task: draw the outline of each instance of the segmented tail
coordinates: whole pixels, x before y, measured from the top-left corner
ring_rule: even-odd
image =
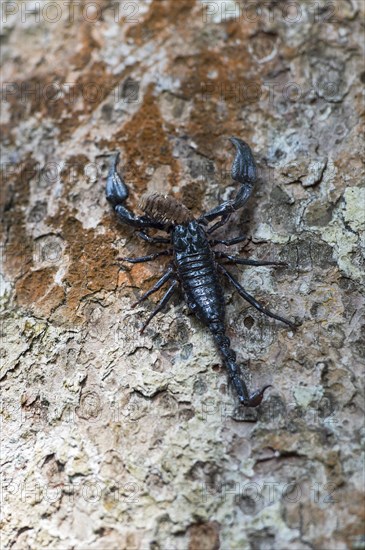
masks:
[[[271,385],[265,385],[261,390],[257,390],[250,394],[246,385],[242,379],[239,367],[236,362],[236,354],[231,347],[230,339],[226,335],[223,327],[219,324],[212,324],[210,327],[213,337],[227,369],[231,381],[238,395],[240,401],[244,406],[253,407],[257,407],[262,402],[265,390]]]

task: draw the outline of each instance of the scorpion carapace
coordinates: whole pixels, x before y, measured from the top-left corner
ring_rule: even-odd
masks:
[[[250,196],[257,177],[256,165],[250,148],[242,139],[230,138],[236,150],[231,173],[233,179],[242,184],[235,198],[224,202],[196,219],[184,205],[172,197],[156,194],[142,197],[140,205],[145,214],[139,217],[129,210],[124,204],[128,196],[128,188],[117,171],[118,153],[113,159],[107,180],[106,195],[121,221],[140,230],[137,234],[146,241],[153,244],[169,244],[170,248],[142,257],[121,259],[133,263],[146,262],[161,256],[170,256],[171,260],[164,274],[134,305],[139,304],[167,283],[169,287],[156,307],[141,328],[142,333],[154,316],[163,309],[177,288],[181,288],[189,308],[210,331],[215,341],[236,392],[241,403],[246,406],[255,407],[261,403],[265,391],[270,385],[265,385],[262,389],[250,393],[242,377],[236,361],[236,354],[232,349],[225,328],[225,304],[221,281],[222,277],[228,278],[241,296],[259,311],[294,328],[294,323],[266,309],[249,294],[226,268],[226,265],[283,266],[285,262],[260,261],[241,258],[213,249],[219,244],[230,246],[245,240],[245,236],[241,235],[229,240],[210,239],[210,234],[228,222],[231,214],[244,206]],[[152,236],[147,233],[149,228],[167,231],[168,237]],[[208,226],[215,218],[220,218],[213,226]]]

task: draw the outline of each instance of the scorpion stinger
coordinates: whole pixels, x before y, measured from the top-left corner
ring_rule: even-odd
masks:
[[[153,318],[163,309],[172,297],[176,289],[180,286],[189,308],[202,323],[210,330],[241,404],[254,408],[260,404],[269,385],[263,386],[261,390],[250,392],[241,376],[235,353],[226,334],[225,315],[225,302],[220,276],[227,278],[245,300],[259,311],[294,328],[295,324],[265,308],[248,293],[224,266],[229,264],[259,266],[284,266],[284,262],[248,259],[230,255],[220,251],[214,251],[214,247],[218,244],[230,246],[243,241],[246,237],[242,235],[227,240],[209,239],[209,233],[226,223],[231,213],[243,206],[250,196],[256,177],[256,166],[249,146],[243,141],[237,138],[230,138],[236,149],[236,155],[232,167],[232,177],[242,185],[234,199],[223,203],[207,213],[196,219],[188,208],[174,197],[156,194],[142,196],[140,207],[145,214],[139,217],[127,209],[124,204],[128,196],[128,190],[123,180],[116,170],[118,155],[113,160],[107,181],[106,192],[107,198],[122,221],[139,229],[138,235],[151,244],[166,244],[170,246],[164,250],[136,258],[122,258],[131,263],[147,262],[162,256],[172,256],[167,269],[153,287],[146,291],[134,305],[143,301],[162,288],[165,284],[169,285],[163,296],[142,327],[142,333]],[[167,237],[149,236],[146,232],[147,228],[162,229],[167,233]],[[207,230],[206,225],[217,217],[221,217],[220,221]]]

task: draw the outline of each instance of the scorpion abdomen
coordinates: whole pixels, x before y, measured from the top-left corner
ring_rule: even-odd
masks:
[[[224,326],[224,317],[225,313],[223,292],[218,277],[214,255],[210,247],[203,228],[197,224],[197,222],[193,221],[185,226],[181,225],[176,227],[173,234],[173,242],[175,246],[175,262],[177,274],[180,281],[188,304],[191,311],[207,326],[218,323]]]

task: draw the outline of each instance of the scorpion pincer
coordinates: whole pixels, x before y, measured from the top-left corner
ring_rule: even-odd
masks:
[[[230,281],[241,296],[260,312],[285,323],[294,329],[296,324],[266,309],[249,294],[227,269],[225,265],[286,266],[286,262],[260,261],[233,256],[221,251],[214,251],[215,246],[219,244],[230,246],[246,240],[243,234],[228,240],[211,239],[209,235],[227,223],[232,213],[242,208],[249,198],[257,177],[257,168],[250,148],[242,139],[232,138],[230,140],[237,150],[232,166],[231,174],[233,179],[242,185],[234,199],[225,201],[196,219],[188,208],[174,197],[156,194],[142,196],[140,205],[143,215],[139,216],[130,211],[124,204],[128,196],[128,189],[122,178],[117,172],[118,154],[113,159],[107,180],[106,195],[121,221],[140,230],[137,235],[149,243],[170,245],[168,249],[138,258],[121,258],[125,261],[136,263],[149,261],[161,256],[171,256],[171,261],[161,278],[134,305],[139,304],[168,282],[169,287],[156,307],[141,328],[142,333],[154,316],[163,309],[177,288],[181,288],[189,308],[210,331],[214,339],[239,400],[244,406],[255,407],[261,403],[265,390],[271,385],[265,385],[260,389],[250,393],[242,377],[236,359],[236,354],[231,347],[230,340],[226,334],[225,319],[225,303],[221,280],[224,276]],[[148,234],[147,229],[155,229],[165,231],[169,237],[153,236]],[[208,225],[217,218],[220,219],[213,225]]]

